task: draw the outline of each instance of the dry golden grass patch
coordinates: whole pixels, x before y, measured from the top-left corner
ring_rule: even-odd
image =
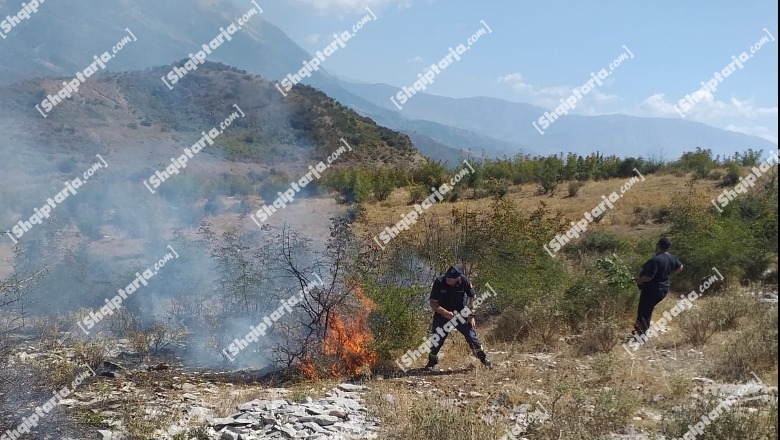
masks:
[[[646,180],[634,183],[607,213],[599,225],[591,224],[593,230],[608,227],[616,234],[631,236],[657,234],[662,230],[662,226],[652,224],[642,225],[633,225],[637,216],[633,213],[637,207],[646,208],[670,205],[673,196],[678,192],[685,190],[690,177],[670,174],[646,175]],[[572,220],[583,218],[583,212],[589,212],[603,201],[601,196],[607,196],[613,192],[621,193],[620,188],[631,179],[609,179],[609,180],[585,182],[576,197],[568,197],[562,185],[553,197],[538,194],[538,185],[532,184],[511,186],[506,197],[513,201],[521,210],[530,212],[538,208],[543,201],[553,212],[559,211]],[[392,226],[401,220],[401,214],[406,214],[414,209],[409,203],[409,190],[401,188],[394,191],[387,200],[379,204],[373,203],[365,205],[366,215],[365,220],[355,225],[355,231],[360,235],[364,234],[377,235],[387,226]],[[454,203],[437,203],[426,211],[438,215],[448,215],[454,207],[465,208],[471,211],[488,211],[493,198],[474,199],[462,199]],[[694,189],[716,197],[720,191],[714,181],[700,180],[694,183]],[[461,196],[470,196],[470,190]]]

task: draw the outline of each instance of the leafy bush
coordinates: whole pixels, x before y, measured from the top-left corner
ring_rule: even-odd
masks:
[[[712,150],[708,149],[703,149],[698,146],[694,152],[685,152],[682,156],[672,167],[685,172],[693,172],[695,176],[701,179],[707,178],[708,174],[717,166],[717,162],[712,158]]]
[[[709,197],[696,191],[690,185],[688,190],[674,197],[672,205],[676,207],[670,219],[672,224],[668,234],[672,241],[672,253],[676,254],[684,264],[685,269],[680,275],[684,291],[699,285],[699,280],[711,274],[714,266],[727,278],[748,279],[759,277],[768,266],[770,260],[767,249],[770,245],[751,230],[760,228],[763,232],[765,227],[757,225],[757,219],[752,220],[740,218],[738,212],[726,212],[722,215],[712,208]],[[774,230],[777,230],[776,217],[767,203],[764,219],[775,218]],[[739,204],[734,204],[733,209],[737,209]],[[775,201],[774,212],[778,209]]]
[[[727,166],[727,170],[725,174],[721,179],[719,185],[721,187],[732,187],[739,183],[740,173],[740,168],[738,164],[734,163],[729,163]]]
[[[426,186],[419,184],[413,184],[408,187],[410,194],[409,204],[415,204],[420,203],[426,198],[430,196],[430,190]]]
[[[586,323],[600,319],[622,318],[628,312],[634,308],[637,297],[636,290],[631,288],[624,288],[617,285],[610,285],[609,281],[596,271],[588,271],[575,276],[565,290],[561,307],[564,319],[574,333],[581,333]]]
[[[375,177],[373,187],[373,193],[375,197],[378,201],[383,201],[387,199],[395,188],[395,184],[389,175],[385,174],[380,174]]]
[[[554,156],[552,156],[547,158],[543,161],[541,166],[538,170],[536,176],[540,186],[540,194],[548,194],[553,195],[558,185],[563,179],[562,175],[563,169],[563,164],[561,160]]]
[[[618,287],[622,289],[627,289],[631,288],[635,285],[634,278],[627,267],[617,255],[613,254],[611,258],[605,258],[596,260],[596,266],[605,274],[607,284],[611,286]]]
[[[434,187],[438,188],[444,183],[449,181],[448,175],[449,173],[447,169],[440,163],[436,162],[427,162],[426,164],[419,168],[412,171],[411,176],[413,180],[429,188]]]
[[[508,193],[510,182],[505,179],[500,179],[490,178],[485,180],[485,188],[488,196],[499,198],[502,197]]]
[[[582,253],[597,255],[619,252],[628,248],[628,243],[622,238],[613,232],[601,230],[589,231],[584,234],[579,241],[569,244],[564,248],[566,252],[571,254]]]
[[[362,286],[365,293],[378,307],[369,314],[369,325],[374,339],[373,347],[381,361],[392,364],[394,358],[400,356],[408,350],[419,346],[422,339],[426,334],[425,314],[419,309],[420,294],[419,289],[390,286],[381,286],[367,283]]]

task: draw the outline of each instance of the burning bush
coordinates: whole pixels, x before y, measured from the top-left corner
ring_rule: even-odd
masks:
[[[365,294],[359,285],[355,285],[352,289],[355,293],[356,306],[352,307],[343,306],[334,308],[331,314],[326,318],[325,335],[321,343],[322,354],[318,361],[313,361],[310,357],[306,357],[299,365],[299,369],[309,380],[328,375],[335,377],[347,375],[353,375],[372,371],[377,362],[377,354],[371,347],[373,340],[373,336],[368,324],[368,319],[370,312],[377,307]],[[348,315],[355,318],[348,319]]]

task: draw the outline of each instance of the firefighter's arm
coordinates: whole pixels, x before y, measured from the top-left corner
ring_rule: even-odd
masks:
[[[436,313],[441,315],[448,319],[452,319],[455,315],[451,312],[445,309],[439,305],[438,300],[434,299],[430,299],[430,306],[432,310]]]

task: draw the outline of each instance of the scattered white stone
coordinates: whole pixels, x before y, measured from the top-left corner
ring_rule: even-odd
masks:
[[[368,417],[366,409],[361,402],[360,392],[369,389],[363,386],[350,384],[341,384],[319,399],[307,398],[305,402],[299,403],[278,399],[272,400],[258,399],[238,405],[239,412],[228,417],[210,420],[208,433],[211,440],[295,439],[337,439],[350,440],[378,438],[378,422]],[[276,391],[275,395],[285,394]]]
[[[339,389],[346,392],[357,392],[367,390],[368,388],[364,386],[345,383],[341,383],[343,384],[338,385],[338,389]]]

